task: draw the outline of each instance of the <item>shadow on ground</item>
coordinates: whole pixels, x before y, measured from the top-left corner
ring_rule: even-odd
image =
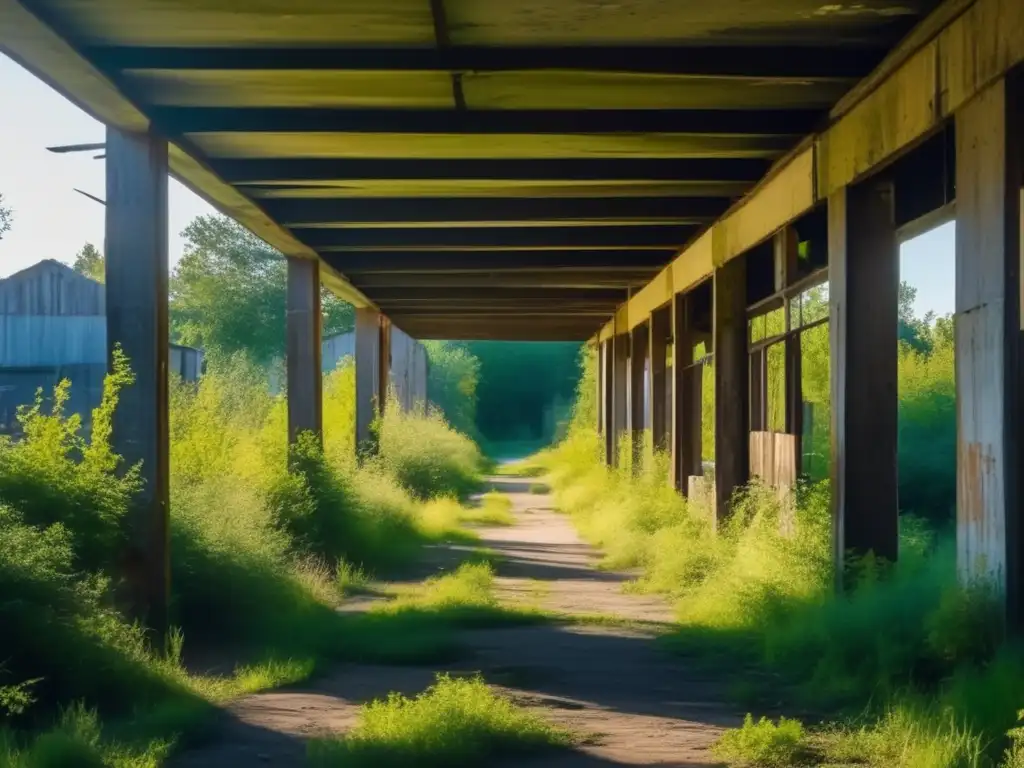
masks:
[[[560,622],[466,630],[459,637],[467,655],[451,663],[401,667],[366,664],[339,665],[330,674],[300,688],[259,694],[235,702],[225,714],[220,736],[213,742],[180,755],[172,764],[186,768],[233,765],[304,766],[306,741],[321,734],[345,732],[355,723],[360,705],[394,691],[413,696],[431,685],[437,672],[480,675],[521,704],[544,709],[545,716],[585,738],[578,749],[492,763],[564,768],[637,765],[716,766],[708,750],[723,728],[740,724],[742,715],[726,703],[721,674],[667,653],[657,640],[657,621],[666,626],[672,615],[666,603],[654,598],[623,594],[620,586],[629,576],[596,570],[597,553],[579,541],[566,519],[551,510],[549,498],[528,493],[529,483],[502,478],[492,484],[512,498],[517,526],[479,529],[482,546],[499,553],[498,591],[514,590],[524,579],[541,585],[542,607],[555,612],[613,615],[628,623]],[[467,553],[438,553],[439,558],[458,563]]]

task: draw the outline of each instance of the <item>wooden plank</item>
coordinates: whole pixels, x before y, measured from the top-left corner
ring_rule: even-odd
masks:
[[[364,308],[357,308],[355,314],[355,332],[356,336],[355,349],[355,401],[355,443],[358,456],[365,456],[375,453],[377,448],[371,427],[376,417],[380,391],[379,376],[380,372],[381,314],[375,310]]]
[[[740,206],[724,216],[716,226],[720,230],[716,236],[720,242],[716,246],[716,266],[740,255],[769,238],[780,227],[793,221],[811,209],[817,201],[815,178],[815,153],[813,147],[807,147],[767,180]]]
[[[667,307],[653,313],[649,324],[648,353],[649,360],[648,395],[652,441],[654,451],[664,451],[668,449],[669,422],[666,411],[667,361],[669,336],[671,332],[671,309]]]
[[[717,520],[721,522],[730,514],[732,498],[735,491],[745,485],[749,478],[749,457],[748,338],[746,312],[746,262],[741,259],[735,259],[716,269],[714,275],[713,341],[715,372],[715,510]]]
[[[302,433],[311,433],[317,441],[322,441],[322,354],[319,263],[312,260],[289,258],[287,262],[287,297],[286,348],[288,427],[289,442],[294,445]]]
[[[378,350],[378,365],[376,402],[378,414],[382,413],[387,406],[389,395],[390,397],[389,386],[391,375],[391,361],[392,351],[391,322],[388,316],[382,314],[380,318]]]
[[[615,466],[619,466],[621,461],[620,444],[626,433],[628,419],[627,414],[627,409],[629,405],[627,394],[629,371],[628,363],[629,357],[629,335],[615,335],[612,340],[613,359],[612,394],[612,412],[611,449]]]
[[[651,181],[674,182],[686,180],[699,183],[726,182],[753,184],[768,170],[770,163],[764,159],[748,158],[651,158],[581,157],[511,159],[491,158],[459,158],[442,160],[426,158],[379,158],[352,157],[328,159],[293,158],[257,159],[224,159],[212,161],[217,173],[231,183],[251,185],[311,185],[328,182],[344,185],[361,180],[422,181],[433,180],[518,182],[638,182]]]
[[[848,554],[871,553],[894,562],[898,553],[897,443],[897,344],[899,249],[895,228],[892,185],[875,182],[839,191],[829,199],[829,268],[831,384],[832,495],[835,562],[844,563]]]
[[[730,77],[751,76],[762,82],[777,79],[860,78],[884,56],[884,49],[868,48],[745,46],[658,46],[617,45],[484,47],[459,45],[435,49],[424,47],[252,47],[90,46],[84,50],[87,57],[102,68],[114,70],[285,70],[290,71],[313,70],[411,72],[480,72],[575,71]]]
[[[155,122],[175,135],[207,133],[264,132],[268,133],[307,132],[474,135],[549,134],[574,134],[580,131],[578,110],[502,109],[460,112],[449,109],[348,109],[268,107],[232,108],[210,107],[151,106],[148,110]],[[586,118],[586,133],[591,134],[612,134],[785,135],[801,136],[810,129],[819,115],[816,110],[719,110],[589,109]]]
[[[698,369],[692,369],[694,341],[691,331],[687,295],[678,293],[672,300],[673,361],[671,366],[672,388],[672,417],[670,475],[673,486],[685,496],[689,493],[689,477],[700,473],[700,407],[693,383],[693,371]]]
[[[146,132],[153,121],[123,91],[118,83],[96,68],[72,46],[18,0],[0,0],[0,50],[91,116],[110,127],[131,133]],[[173,176],[219,211],[233,218],[287,256],[316,258],[316,254],[298,241],[285,229],[268,217],[262,209],[225,182],[194,156],[196,152],[188,143],[180,139],[170,145],[168,167]],[[367,299],[331,269],[323,273],[325,285],[337,295],[358,306],[370,305]],[[171,134],[162,126],[156,126],[166,136]]]
[[[385,249],[416,250],[452,250],[461,248],[500,251],[504,250],[537,249],[651,249],[658,250],[673,249],[690,237],[696,229],[691,225],[625,225],[582,227],[578,226],[496,227],[411,227],[389,228],[358,227],[338,228],[296,228],[292,230],[303,243],[322,252]]]
[[[769,179],[761,183],[711,228],[723,242],[715,245],[716,265],[739,255],[819,201],[877,170],[928,136],[974,96],[1024,60],[1024,4],[1016,0],[948,0],[918,26],[892,56],[839,103],[832,113],[832,123],[826,130],[807,139],[808,147],[780,161]],[[655,306],[669,299],[660,294],[652,299]],[[643,322],[643,313],[633,312],[634,322]],[[806,175],[808,162],[813,173],[809,185]],[[675,261],[686,260],[685,249]]]
[[[392,197],[325,199],[283,199],[265,201],[264,208],[285,227],[360,225],[374,223],[482,222],[489,223],[525,221],[578,222],[607,221],[636,221],[701,224],[710,222],[726,209],[729,199],[720,197],[635,197],[615,198],[585,197],[530,198]]]
[[[800,336],[787,336],[784,342],[784,397],[785,431],[796,440],[796,456],[799,464],[801,438],[803,430],[802,376]],[[787,289],[797,276],[799,240],[796,230],[792,227],[785,227],[776,233],[774,241],[775,285],[777,291]],[[790,314],[790,300],[785,301],[785,327],[787,331],[792,329]]]
[[[128,358],[136,381],[121,392],[113,423],[112,448],[124,461],[124,466],[141,465],[142,488],[132,503],[126,547],[120,564],[127,583],[131,611],[152,630],[155,643],[162,646],[167,633],[170,582],[169,525],[168,259],[167,142],[151,133],[126,133],[110,127],[107,131],[105,289],[108,360],[118,346]]]
[[[1020,478],[1020,383],[1021,275],[1020,271],[1022,199],[1021,193],[1024,120],[1020,76],[1017,72],[1010,80],[996,82],[957,114],[956,353],[958,431],[957,486],[957,516],[958,570],[963,581],[990,580],[1004,596],[1011,624],[1021,626]]]
[[[632,454],[632,469],[635,474],[639,473],[643,466],[644,457],[646,424],[647,417],[646,400],[647,389],[646,385],[649,333],[647,327],[641,326],[633,329],[630,335],[630,386],[629,391],[630,435]]]

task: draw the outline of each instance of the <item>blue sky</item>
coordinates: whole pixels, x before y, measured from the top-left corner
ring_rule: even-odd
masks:
[[[46,151],[46,146],[104,141],[104,127],[5,56],[0,53],[0,103],[12,108],[0,122],[0,194],[15,213],[14,226],[0,241],[0,278],[48,257],[69,262],[86,241],[102,247],[104,223],[102,206],[73,191],[75,187],[101,197],[104,193],[104,162],[93,159],[90,152],[59,155]],[[930,310],[942,315],[954,311],[954,224],[948,224],[904,244],[901,250],[901,276],[918,289],[915,311],[919,315]],[[170,256],[172,265],[181,257],[182,243],[179,233],[195,216],[214,212],[206,202],[173,180],[170,185]]]

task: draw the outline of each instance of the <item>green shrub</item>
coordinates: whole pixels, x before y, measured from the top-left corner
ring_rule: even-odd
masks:
[[[424,500],[441,494],[464,498],[477,489],[483,460],[478,448],[470,439],[451,428],[437,412],[423,416],[404,413],[397,408],[387,408],[377,427],[381,466],[415,497]]]
[[[481,678],[459,679],[441,675],[428,690],[412,700],[394,692],[385,700],[374,701],[362,708],[358,724],[345,737],[314,740],[309,747],[310,759],[314,766],[339,767],[395,768],[413,765],[429,768],[448,768],[477,766],[499,757],[567,746],[571,743],[570,735],[491,691]]]
[[[759,768],[790,768],[806,749],[804,727],[800,721],[781,717],[777,724],[764,717],[756,722],[748,712],[741,728],[727,731],[716,744],[714,750],[715,754],[735,765],[749,766]]]
[[[139,476],[136,468],[117,474],[119,460],[110,450],[109,437],[113,415],[121,388],[131,383],[133,379],[125,357],[116,350],[114,358],[114,371],[105,381],[101,403],[92,416],[92,438],[88,440],[81,436],[81,418],[76,414],[65,416],[64,411],[69,395],[70,382],[63,380],[55,387],[50,412],[44,413],[42,391],[38,392],[32,405],[19,408],[18,418],[23,434],[21,439],[0,438],[0,500],[16,508],[28,524],[43,527],[58,523],[67,529],[75,543],[74,552],[75,564],[85,570],[109,569],[121,552],[126,541],[122,524],[133,495],[139,489]]]

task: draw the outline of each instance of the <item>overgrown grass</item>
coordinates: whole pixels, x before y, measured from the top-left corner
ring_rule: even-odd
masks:
[[[285,403],[269,394],[262,373],[242,359],[216,360],[199,384],[173,386],[171,416],[171,488],[172,621],[178,628],[167,656],[154,651],[152,641],[120,611],[120,578],[124,571],[129,508],[139,485],[137,469],[123,467],[109,447],[110,425],[119,390],[132,382],[126,361],[119,357],[88,440],[79,435],[80,419],[62,414],[68,385],[58,386],[49,412],[41,400],[22,412],[23,440],[0,442],[0,713],[0,765],[155,765],[176,745],[202,729],[212,708],[227,697],[307,677],[325,659],[362,657],[365,648],[386,633],[416,630],[408,618],[382,614],[366,621],[335,611],[343,594],[379,574],[415,559],[423,546],[462,535],[456,523],[439,529],[396,473],[410,455],[429,464],[434,436],[438,452],[461,445],[456,472],[421,476],[416,492],[424,496],[453,492],[451,477],[467,487],[473,479],[469,448],[437,418],[399,417],[378,460],[356,465],[351,428],[351,366],[343,366],[326,380],[325,411],[339,417],[325,422],[324,450],[308,439],[288,452]],[[450,650],[451,638],[414,637],[407,642],[421,657]],[[182,638],[189,639],[185,658],[219,659],[210,675],[187,671],[181,657]],[[405,661],[410,647],[389,650],[376,642],[374,659]],[[408,446],[395,430],[409,426]],[[439,637],[443,620],[431,619]]]
[[[505,494],[492,490],[482,495],[477,504],[466,507],[461,515],[462,522],[472,524],[498,526],[509,526],[515,524],[515,517],[512,512],[512,500]]]
[[[763,717],[757,722],[748,713],[742,727],[725,733],[713,750],[717,756],[733,764],[761,768],[789,768],[797,764],[806,748],[804,728],[800,722],[782,717],[775,723]]]
[[[839,725],[808,735],[821,760],[863,762],[879,766],[950,768],[999,765],[1024,692],[1024,653],[1004,643],[995,598],[984,586],[963,587],[956,580],[955,547],[916,518],[902,517],[900,563],[891,567],[868,559],[855,564],[856,586],[837,595],[831,554],[829,497],[826,484],[802,487],[793,506],[783,509],[774,494],[754,485],[738,500],[733,518],[717,533],[712,528],[709,510],[688,503],[668,488],[662,460],[657,458],[636,478],[627,470],[610,470],[601,465],[598,439],[592,432],[578,431],[546,458],[559,506],[570,513],[585,538],[603,548],[608,567],[642,569],[631,589],[666,594],[675,599],[678,625],[666,645],[686,653],[700,652],[761,665],[775,674],[761,677],[773,698],[832,713]],[[771,744],[778,733],[756,723],[726,740],[738,764],[771,765],[770,758],[757,757],[760,738]],[[792,515],[791,534],[783,533],[782,514]]]
[[[629,589],[662,593],[675,599],[678,625],[666,645],[681,651],[723,657],[723,670],[759,666],[768,672],[744,680],[747,695],[763,694],[828,715],[833,725],[807,731],[805,741],[815,747],[801,760],[931,768],[990,767],[1017,760],[1007,737],[1024,696],[1024,652],[1004,641],[995,596],[983,585],[964,587],[956,578],[955,546],[933,527],[909,515],[901,516],[900,561],[893,567],[868,558],[852,565],[853,587],[837,594],[831,547],[831,515],[827,482],[800,487],[794,502],[783,507],[773,493],[753,485],[737,500],[733,517],[716,532],[708,507],[686,501],[668,487],[664,457],[647,455],[641,473],[604,467],[601,440],[591,427],[593,379],[583,379],[577,422],[564,442],[536,459],[547,468],[559,507],[569,513],[584,537],[604,550],[606,566],[641,570]],[[924,423],[929,402],[945,402],[945,357],[924,361],[904,355],[920,374],[911,387],[911,405]],[[751,760],[763,745],[776,743],[778,728],[753,723],[727,739],[724,749],[737,748],[735,760]],[[627,459],[631,451],[626,444],[619,453]]]
[[[549,724],[538,715],[515,705],[512,701],[493,692],[480,678],[460,679],[441,675],[427,691],[412,699],[393,693],[387,699],[371,702],[362,708],[358,724],[345,737],[314,740],[308,749],[312,764],[324,768],[396,768],[414,765],[426,768],[453,768],[483,765],[490,759],[570,746],[572,739],[570,734]]]
[[[463,499],[479,488],[484,460],[475,442],[450,427],[439,412],[433,411],[425,416],[407,414],[396,408],[387,408],[377,427],[382,465],[417,499],[427,499],[440,495],[448,495]]]

